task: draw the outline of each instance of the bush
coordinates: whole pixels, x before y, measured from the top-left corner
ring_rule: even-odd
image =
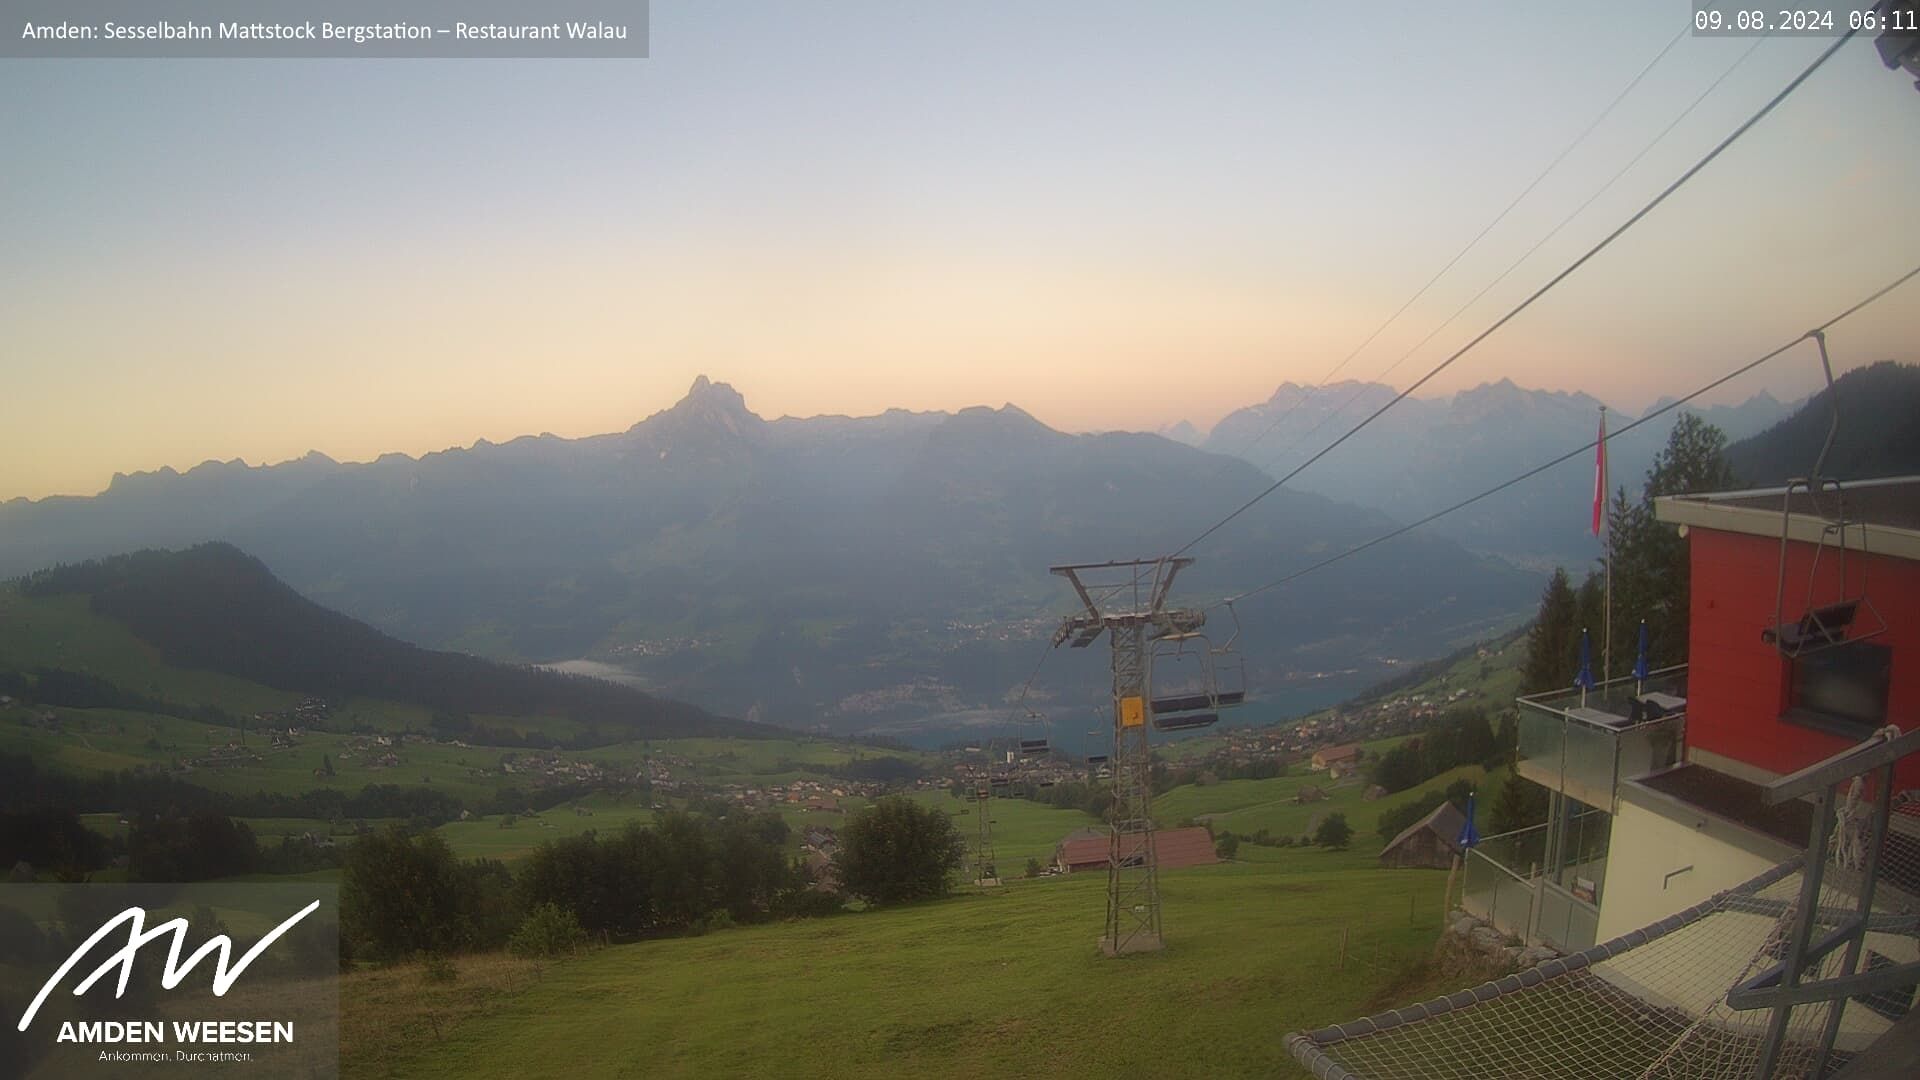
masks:
[[[1344,851],[1352,838],[1353,832],[1343,813],[1332,813],[1318,826],[1311,841],[1321,847]]]
[[[509,949],[516,957],[547,958],[573,953],[585,947],[588,936],[572,911],[549,902],[538,905],[525,918],[510,939]]]
[[[847,892],[877,906],[945,895],[950,887],[949,875],[963,864],[966,846],[951,818],[938,806],[925,806],[896,794],[882,798],[850,820],[840,835],[840,846],[834,857],[835,873]]]
[[[1239,837],[1228,831],[1215,842],[1216,853],[1220,858],[1229,860],[1233,858],[1237,852],[1240,841]]]
[[[841,913],[844,909],[845,899],[838,893],[813,889],[799,889],[782,896],[774,914],[789,918],[806,918],[823,917]]]
[[[385,960],[498,945],[513,920],[502,908],[511,904],[504,867],[492,861],[459,862],[438,833],[413,835],[398,826],[361,836],[347,852],[340,891],[343,936],[352,936],[354,953]]]
[[[1043,869],[1037,858],[1030,857],[1026,862],[1025,871],[1025,877],[1030,879],[1040,877]]]

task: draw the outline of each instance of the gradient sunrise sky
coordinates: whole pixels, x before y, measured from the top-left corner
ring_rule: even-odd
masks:
[[[1154,428],[1185,417],[1204,426],[1288,381],[1317,382],[1520,191],[1691,19],[1685,2],[822,4],[655,2],[650,60],[626,62],[0,62],[0,386],[0,498],[100,491],[113,473],[234,458],[272,463],[315,449],[348,461],[547,431],[573,436],[620,429],[677,399],[698,372],[734,383],[766,417],[1016,403],[1061,429]],[[1525,386],[1587,390],[1626,410],[1691,388],[1819,322],[1910,267],[1920,224],[1920,95],[1860,38],[1669,204],[1424,392],[1443,393],[1506,376]],[[1385,380],[1403,386],[1608,232],[1779,89],[1829,42],[1685,38],[1508,220],[1341,374],[1375,378],[1605,182],[1732,64],[1732,75],[1611,190]],[[1832,335],[1838,365],[1920,359],[1920,284]],[[1809,393],[1818,370],[1809,348],[1725,389],[1717,400]]]

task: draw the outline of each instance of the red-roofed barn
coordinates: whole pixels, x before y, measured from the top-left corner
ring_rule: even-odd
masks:
[[[1159,868],[1170,869],[1219,863],[1211,835],[1203,826],[1155,831],[1155,847]],[[1068,873],[1106,869],[1109,859],[1109,834],[1105,830],[1081,829],[1067,835],[1056,847],[1053,865]]]

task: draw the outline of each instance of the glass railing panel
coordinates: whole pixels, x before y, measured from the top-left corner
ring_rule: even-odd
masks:
[[[1570,722],[1565,725],[1566,746],[1564,774],[1564,790],[1586,803],[1611,810],[1615,776],[1617,733],[1576,722]]]
[[[1520,708],[1518,716],[1518,759],[1522,762],[1531,762],[1538,768],[1555,776],[1559,776],[1566,726],[1566,720],[1560,715],[1529,708]]]
[[[1619,779],[1627,779],[1645,775],[1679,763],[1684,720],[1678,716],[1632,729],[1620,735],[1619,770]]]

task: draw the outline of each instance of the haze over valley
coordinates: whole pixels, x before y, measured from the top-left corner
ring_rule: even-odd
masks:
[[[1059,560],[1116,558],[1179,546],[1222,506],[1246,500],[1270,482],[1250,464],[1140,433],[1072,435],[1050,429],[1016,407],[765,421],[730,386],[700,378],[682,400],[619,433],[574,440],[542,436],[354,465],[314,455],[265,468],[213,461],[194,469],[119,476],[100,496],[0,504],[0,576],[144,548],[223,540],[256,557],[306,596],[419,645],[621,677],[724,714],[840,733],[878,731],[928,742],[996,723],[1071,596],[1046,569]],[[1538,589],[1535,576],[1433,536],[1409,536],[1239,611],[1259,682],[1310,706],[1351,691],[1400,660],[1430,656],[1513,623]],[[1308,493],[1283,490],[1259,505],[1180,582],[1191,602],[1211,601],[1377,535],[1392,523],[1384,514]],[[1039,684],[1033,702],[1076,718],[1096,703],[1100,673],[1088,667]]]

